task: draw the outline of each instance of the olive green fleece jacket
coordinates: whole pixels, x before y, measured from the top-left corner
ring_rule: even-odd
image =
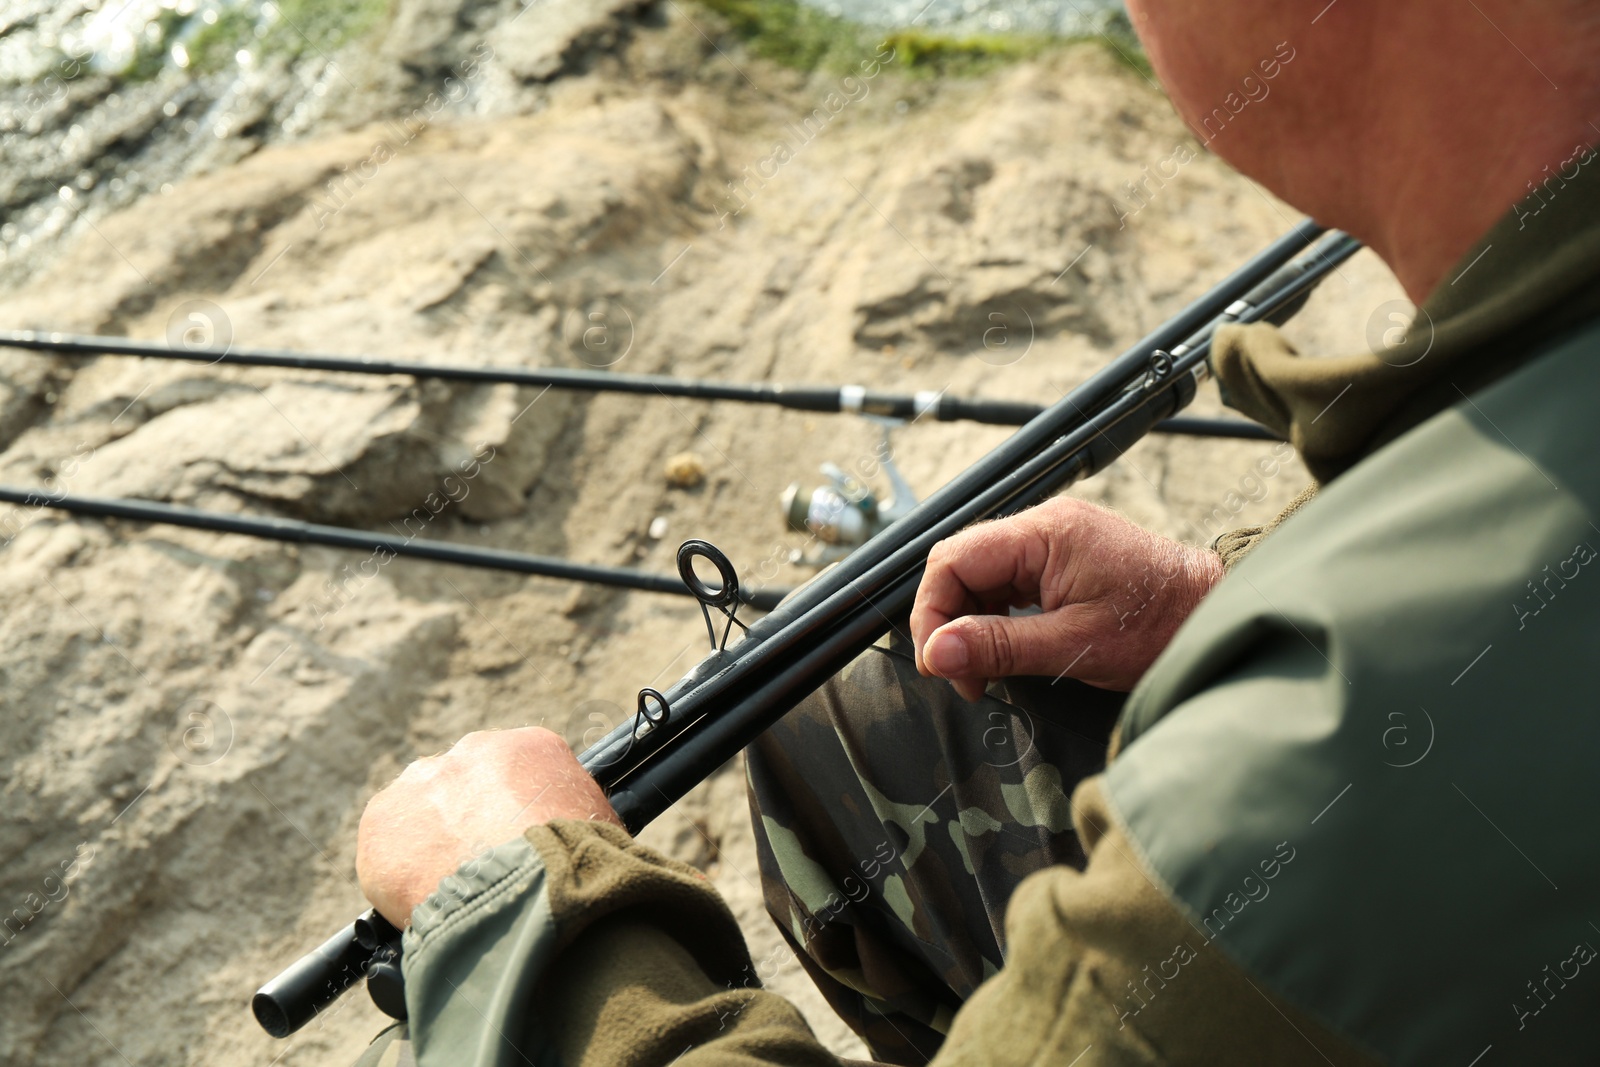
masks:
[[[424,1067],[517,1064],[832,1064],[793,1006],[772,994],[739,984],[751,971],[740,933],[726,907],[697,871],[654,854],[610,826],[556,821],[500,848],[469,877],[451,878],[406,936],[407,1001],[415,1059]],[[1051,867],[1028,878],[1007,906],[1007,964],[960,1010],[935,1064],[1175,1065],[1180,1064],[1377,1064],[1381,1060],[1325,1028],[1228,958],[1155,881],[1106,798],[1103,778],[1091,778],[1073,794],[1073,819],[1090,859],[1085,871]],[[1327,481],[1534,356],[1554,337],[1593,316],[1600,265],[1600,201],[1587,174],[1550,205],[1534,236],[1522,235],[1525,211],[1508,217],[1461,265],[1470,284],[1442,289],[1423,311],[1432,332],[1428,359],[1402,367],[1397,355],[1304,360],[1264,326],[1218,338],[1217,371],[1231,403],[1289,433],[1320,480]],[[1297,715],[1294,707],[1264,705],[1239,712],[1280,719]],[[1502,255],[1475,258],[1496,244]],[[1340,380],[1356,385],[1340,399]]]

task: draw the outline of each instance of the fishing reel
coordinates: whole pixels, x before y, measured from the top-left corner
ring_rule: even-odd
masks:
[[[791,483],[782,495],[780,505],[787,528],[811,536],[807,547],[790,552],[790,562],[819,568],[842,559],[911,510],[917,502],[915,494],[894,463],[890,437],[890,430],[904,424],[903,420],[869,416],[882,427],[882,437],[875,451],[857,465],[864,479],[875,469],[882,472],[890,482],[891,494],[887,500],[880,500],[862,479],[829,461],[819,467],[827,482],[808,490],[799,481]]]

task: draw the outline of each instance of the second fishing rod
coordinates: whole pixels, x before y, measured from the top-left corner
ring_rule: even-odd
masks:
[[[728,382],[573,368],[470,366],[424,363],[254,348],[174,347],[125,338],[32,331],[0,331],[0,345],[47,355],[92,357],[105,355],[168,360],[201,365],[291,369],[363,375],[397,376],[485,385],[497,385],[771,405],[803,412],[861,414],[909,420],[963,421],[1005,426],[1023,426],[1046,409],[1041,404],[950,396],[946,390],[902,394],[871,389],[858,385],[831,386]],[[1154,431],[1176,435],[1273,440],[1267,428],[1238,418],[1179,417],[1158,425]]]

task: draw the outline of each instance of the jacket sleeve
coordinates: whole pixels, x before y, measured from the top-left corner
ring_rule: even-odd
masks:
[[[1239,528],[1221,533],[1212,542],[1211,549],[1220,556],[1225,571],[1230,571],[1263,540],[1314,498],[1319,488],[1315,482],[1301,490],[1291,502],[1275,517],[1264,524]]]
[[[413,1052],[420,1067],[560,1064],[575,1067],[837,1064],[788,1001],[758,989],[738,925],[718,895],[694,869],[661,857],[610,825],[558,821],[530,832],[447,880],[413,920],[404,959]],[[1097,777],[1084,783],[1074,797],[1074,816],[1091,856],[1086,872],[1054,867],[1026,879],[1007,909],[1009,961],[959,1012],[935,1067],[987,1064],[1157,1065],[1242,1063],[1368,1065],[1375,1062],[1257,987],[1204,939],[1139,867],[1130,844],[1113,822]]]

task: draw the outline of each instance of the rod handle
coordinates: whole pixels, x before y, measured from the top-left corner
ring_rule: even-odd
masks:
[[[297,1031],[365,975],[375,951],[361,945],[356,938],[356,925],[353,921],[316,949],[301,958],[263,986],[254,994],[251,1004],[253,1015],[266,1032],[276,1038],[285,1038]]]

